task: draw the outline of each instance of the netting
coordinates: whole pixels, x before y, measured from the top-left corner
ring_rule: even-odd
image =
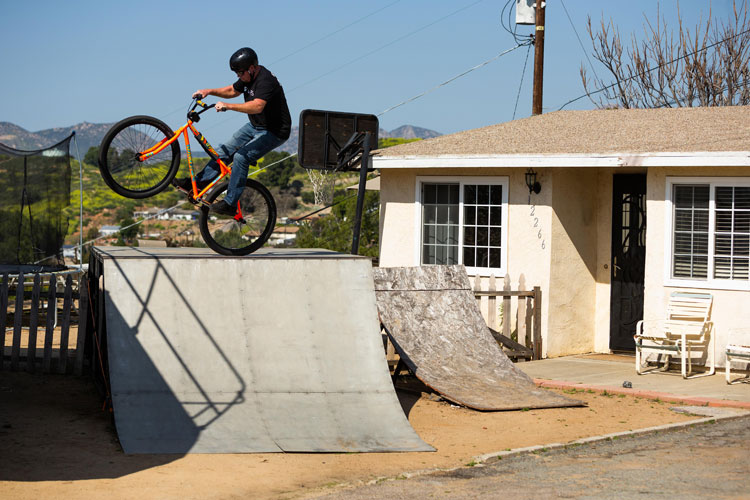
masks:
[[[69,221],[63,210],[70,204],[70,186],[71,174],[69,149],[72,135],[49,148],[32,151],[18,150],[0,143],[0,265],[18,266],[32,264],[63,265],[62,247]]]
[[[332,203],[333,199],[335,179],[335,173],[331,170],[307,169],[307,172],[312,184],[314,193],[314,201],[315,205],[327,205]]]

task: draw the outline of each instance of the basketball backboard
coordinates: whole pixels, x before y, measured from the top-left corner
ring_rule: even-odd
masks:
[[[307,110],[301,111],[299,123],[298,164],[307,169],[336,170],[349,168],[353,163],[349,161],[342,164],[339,160],[339,152],[356,138],[357,133],[371,133],[370,145],[373,150],[377,147],[379,124],[376,115],[316,110]]]

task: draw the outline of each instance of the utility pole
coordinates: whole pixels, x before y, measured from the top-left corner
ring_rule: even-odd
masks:
[[[534,43],[535,47],[534,72],[533,92],[532,115],[537,115],[542,114],[543,88],[543,73],[544,51],[545,10],[546,4],[543,0],[537,0],[535,7],[535,39]]]

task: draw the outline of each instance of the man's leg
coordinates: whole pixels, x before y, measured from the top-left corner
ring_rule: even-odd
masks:
[[[254,127],[248,123],[235,132],[228,142],[219,146],[216,150],[220,157],[225,163],[229,163],[236,151],[253,139],[257,133]],[[195,177],[197,182],[204,182],[207,184],[214,179],[220,174],[220,169],[216,160],[211,160]]]
[[[280,145],[285,142],[266,130],[256,130],[256,135],[251,140],[241,147],[235,152],[233,162],[229,185],[224,200],[228,205],[233,205],[239,200],[245,185],[250,165],[256,165],[258,160],[266,154]]]

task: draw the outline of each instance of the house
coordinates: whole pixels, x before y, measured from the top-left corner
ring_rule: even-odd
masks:
[[[541,286],[543,355],[550,357],[591,352],[633,351],[633,333],[637,320],[663,318],[670,293],[675,290],[710,291],[714,297],[715,351],[719,362],[730,331],[750,323],[750,106],[635,110],[560,111],[376,151],[371,164],[381,172],[380,266],[464,263],[470,276],[510,275],[514,281],[523,273],[529,286]]]
[[[77,262],[80,261],[80,247],[76,245],[64,244],[62,247],[62,254],[64,259],[69,259]]]
[[[103,225],[99,230],[99,235],[102,236],[112,236],[117,234],[120,230],[120,226],[118,225]]]
[[[177,220],[190,221],[199,220],[200,212],[196,210],[188,210],[180,209],[166,210],[161,208],[154,207],[144,210],[138,210],[133,212],[133,218],[137,220],[142,219],[147,219],[156,218],[160,220]]]
[[[281,246],[292,245],[296,238],[296,233],[300,230],[300,226],[276,226],[273,231],[269,239],[269,244],[273,246]]]

